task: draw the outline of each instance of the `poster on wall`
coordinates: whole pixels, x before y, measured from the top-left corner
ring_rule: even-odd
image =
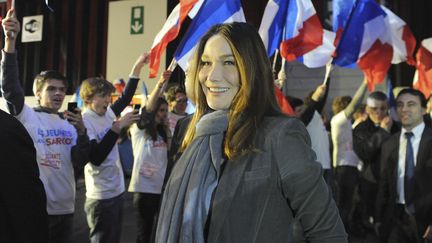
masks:
[[[43,15],[36,15],[34,16],[29,16],[23,17],[22,26],[22,42],[35,42],[42,41],[43,27]]]

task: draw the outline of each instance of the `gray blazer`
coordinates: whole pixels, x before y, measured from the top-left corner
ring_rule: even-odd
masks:
[[[240,156],[233,160],[227,161],[214,196],[211,213],[207,242],[239,243],[268,242],[275,243],[292,242],[292,228],[293,218],[297,217],[303,228],[305,237],[308,242],[332,243],[347,242],[347,236],[336,206],[322,177],[322,170],[320,165],[316,160],[315,154],[311,149],[309,136],[303,124],[295,118],[277,117],[267,117],[259,127],[255,141],[256,152]]]

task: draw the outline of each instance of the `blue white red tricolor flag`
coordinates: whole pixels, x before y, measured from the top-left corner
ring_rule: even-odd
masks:
[[[287,16],[285,19],[285,28],[284,33],[280,47],[281,56],[285,58],[287,61],[291,61],[295,60],[323,44],[324,31],[311,1],[309,0],[291,0],[288,5]]]
[[[424,94],[426,98],[430,98],[432,91],[432,38],[428,38],[423,40],[420,47],[417,52],[416,57],[417,63],[416,61],[416,66],[417,70],[414,78],[413,85],[414,88],[420,90]]]
[[[384,79],[391,64],[393,53],[391,34],[387,26],[386,19],[387,15],[381,7],[373,0],[358,0],[354,6],[347,25],[343,27],[343,31],[336,50],[336,56],[332,62],[338,66],[345,67],[357,62],[358,67],[363,71],[368,82],[368,86],[369,90],[373,90],[375,84],[381,83]]]
[[[410,29],[406,23],[402,19],[396,15],[389,9],[383,6],[381,6],[388,16],[386,18],[389,31],[390,29],[393,51],[392,64],[397,64],[406,61],[410,65],[415,65],[415,61],[413,56],[416,45],[416,40]]]
[[[259,29],[259,33],[262,39],[267,51],[269,57],[274,54],[276,49],[278,49],[281,42],[287,14],[288,4],[289,0],[269,0],[266,6]]]
[[[309,0],[295,1],[297,0],[269,0],[264,12],[259,31],[260,35],[267,50],[268,56],[272,56],[279,47],[281,48],[281,54],[289,61],[296,60],[301,62],[311,68],[321,67],[325,65],[331,60],[335,47],[333,43],[335,36],[333,32],[324,30],[316,15],[315,9]],[[285,43],[281,45],[282,37]]]
[[[213,25],[222,23],[235,22],[246,22],[240,0],[205,0],[190,25],[185,35],[178,46],[174,56],[179,66],[185,71],[187,67],[187,64],[195,49],[195,47],[198,43],[200,39]]]
[[[150,64],[149,62],[150,72],[149,77],[152,78],[156,77],[159,69],[160,63],[160,58],[162,54],[165,50],[169,42],[175,39],[180,31],[181,25],[198,0],[180,0],[179,4],[175,7],[167,19],[164,25],[160,31],[156,36],[153,42],[152,47],[150,53]]]
[[[335,43],[336,47],[339,42],[342,33],[345,26],[347,26],[347,23],[350,18],[350,15],[352,10],[354,6],[355,0],[333,0],[332,4],[333,8],[333,30],[336,34],[336,36]]]

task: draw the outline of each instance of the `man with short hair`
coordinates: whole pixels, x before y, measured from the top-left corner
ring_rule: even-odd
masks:
[[[169,109],[168,118],[168,124],[172,134],[174,133],[175,127],[178,120],[188,115],[186,112],[187,105],[188,99],[187,97],[184,89],[177,85],[176,85],[169,88],[166,94],[166,99],[168,102]]]
[[[36,76],[33,91],[40,105],[33,109],[25,104],[24,93],[18,79],[18,69],[17,56],[15,48],[16,39],[20,30],[19,23],[11,8],[2,23],[4,33],[13,32],[15,35],[6,35],[4,48],[2,54],[0,79],[2,83],[2,93],[7,102],[8,111],[22,123],[32,138],[36,149],[37,161],[40,173],[40,178],[43,182],[47,198],[47,206],[50,242],[72,242],[72,230],[75,199],[75,182],[73,165],[82,166],[88,161],[89,140],[78,108],[75,113],[71,112],[59,113],[64,100],[67,87],[67,79],[57,71],[45,71]]]
[[[432,146],[432,129],[424,125],[423,118],[425,113],[426,101],[423,95],[420,91],[409,88],[401,91],[398,95],[396,100],[397,104],[397,113],[400,119],[402,126],[401,132],[395,134],[382,145],[381,160],[380,160],[382,167],[377,204],[377,220],[381,227],[379,227],[380,237],[383,242],[409,243],[432,242]]]
[[[372,227],[374,220],[376,197],[380,170],[379,159],[381,152],[381,146],[391,135],[399,130],[399,126],[389,117],[387,97],[383,92],[379,91],[374,92],[370,93],[366,101],[366,113],[369,117],[363,122],[359,123],[353,131],[353,143],[354,151],[363,163],[363,168],[360,175],[359,186],[359,191],[362,207],[363,220],[366,227]]]

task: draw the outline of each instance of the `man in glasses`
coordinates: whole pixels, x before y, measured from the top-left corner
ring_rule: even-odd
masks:
[[[48,215],[49,242],[72,242],[72,227],[75,198],[75,182],[73,165],[82,166],[89,160],[89,141],[79,109],[69,112],[59,113],[65,97],[68,83],[66,78],[60,73],[56,71],[43,71],[34,78],[33,91],[38,103],[37,108],[31,108],[24,103],[24,93],[19,81],[17,54],[15,47],[16,39],[20,30],[20,24],[14,14],[14,10],[10,9],[2,23],[5,36],[4,49],[2,50],[1,71],[0,77],[2,84],[2,93],[7,102],[7,107],[11,115],[15,116],[24,126],[32,138],[36,151],[36,157],[41,179],[45,188],[47,200],[46,206]],[[7,34],[13,32],[14,34]]]
[[[363,122],[359,123],[353,131],[353,144],[355,152],[364,164],[360,177],[359,190],[361,199],[361,203],[363,206],[363,216],[364,222],[367,226],[371,227],[374,222],[375,206],[380,170],[380,165],[379,160],[381,153],[381,145],[394,133],[398,132],[400,129],[399,125],[392,120],[389,114],[387,96],[382,91],[374,91],[368,97],[366,103],[366,111],[368,118]]]
[[[176,124],[179,119],[184,117],[187,115],[186,111],[188,99],[186,95],[185,90],[179,86],[176,85],[169,88],[166,94],[166,98],[168,102],[169,106],[168,121],[169,125],[168,123],[172,135],[174,131]]]

